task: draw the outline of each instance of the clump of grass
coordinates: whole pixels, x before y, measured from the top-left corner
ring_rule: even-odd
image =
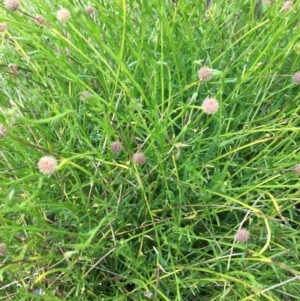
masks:
[[[10,0],[2,2],[0,22],[1,42],[0,84],[1,88],[0,217],[0,250],[2,262],[0,266],[0,295],[10,300],[28,300],[40,298],[47,300],[216,300],[299,300],[298,244],[299,230],[299,120],[299,54],[297,1],[289,11],[287,3],[276,1],[211,1],[207,3],[188,0],[176,1],[49,1]]]

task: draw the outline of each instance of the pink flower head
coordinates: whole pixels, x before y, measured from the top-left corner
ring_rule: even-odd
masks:
[[[209,115],[214,114],[218,111],[219,107],[219,103],[218,102],[215,98],[211,97],[208,97],[203,101],[202,106],[201,106],[204,112],[204,113],[209,114]]]
[[[69,11],[70,10],[64,9],[66,8],[61,8],[57,13],[57,20],[62,23],[64,23],[70,19],[71,15]]]
[[[294,83],[295,82],[296,84],[300,84],[300,72],[296,72],[292,77]]]
[[[4,23],[0,23],[0,32],[5,32],[3,31],[7,30],[7,24],[3,22]]]
[[[36,16],[35,17],[35,23],[39,25],[41,25],[45,23],[45,20],[43,16],[39,15],[38,15]]]
[[[143,153],[139,152],[138,152],[134,154],[133,157],[133,162],[138,165],[142,165],[146,163],[146,158]]]
[[[201,68],[198,72],[198,76],[200,81],[207,81],[211,79],[212,75],[212,73],[211,69],[207,67],[205,67]]]
[[[249,240],[250,236],[250,234],[248,230],[244,228],[243,228],[239,230],[238,230],[235,236],[235,240],[239,243],[245,243]]]
[[[45,175],[49,175],[55,172],[57,166],[57,162],[55,158],[51,156],[45,156],[41,158],[38,163],[38,168],[41,173]]]
[[[12,11],[15,11],[19,9],[20,4],[19,0],[6,0],[4,1],[4,5],[8,10]]]
[[[293,2],[291,1],[286,1],[283,3],[282,10],[287,11],[288,11],[292,8],[293,4]]]
[[[119,154],[117,153],[121,152],[122,148],[122,146],[120,142],[116,141],[115,141],[111,143],[111,152],[115,154]]]
[[[295,168],[294,169],[297,174],[300,174],[300,164],[297,164]]]
[[[7,135],[7,131],[5,127],[1,124],[0,125],[0,138],[6,136]]]
[[[85,10],[88,15],[90,15],[96,10],[92,7],[88,6],[84,8],[86,9]]]

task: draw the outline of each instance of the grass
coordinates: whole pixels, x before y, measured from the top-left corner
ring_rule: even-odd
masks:
[[[300,1],[296,0],[291,10],[283,11],[281,1],[211,1],[210,6],[204,1],[178,0],[176,5],[171,1],[152,0],[148,1],[35,1],[22,0],[19,10],[13,12],[5,8],[2,1],[0,22],[5,22],[8,28],[1,33],[0,94],[1,108],[0,121],[8,132],[1,139],[0,174],[0,250],[2,262],[0,266],[0,299],[5,300],[215,300],[267,300],[271,301],[299,300],[299,207],[299,175],[294,170],[299,161],[299,85],[292,80],[292,75],[300,70],[298,11]],[[38,168],[39,159],[51,155],[59,163],[53,175],[43,175]],[[214,97],[220,103],[216,114],[205,114],[201,105],[206,97]],[[212,70],[212,78],[208,81],[198,80],[198,70],[205,66]],[[56,16],[61,6],[70,11],[71,18],[64,23],[58,22]],[[235,239],[237,231],[243,228],[250,232],[250,239],[244,244]],[[143,153],[147,163],[139,165],[132,161],[135,153]],[[110,148],[114,140],[122,144],[122,152],[114,154]],[[96,9],[90,16],[83,10],[87,4]],[[42,25],[36,23],[36,15],[42,15],[46,22]]]

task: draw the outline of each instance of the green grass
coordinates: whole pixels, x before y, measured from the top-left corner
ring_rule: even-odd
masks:
[[[1,138],[0,167],[0,241],[8,250],[1,256],[0,273],[0,300],[148,300],[147,292],[151,292],[151,300],[215,301],[267,300],[272,301],[299,300],[300,278],[299,248],[300,226],[299,175],[293,170],[299,162],[299,86],[292,81],[292,75],[300,70],[298,12],[300,1],[296,0],[291,11],[282,11],[282,1],[257,3],[253,0],[214,1],[207,7],[206,1],[178,0],[177,6],[170,1],[81,0],[51,1],[23,0],[18,11],[12,12],[0,5],[1,15],[0,20],[9,26],[1,35],[0,90],[0,121],[9,133]],[[38,162],[44,155],[51,155],[58,160],[57,170],[50,177],[39,173]],[[215,97],[221,106],[216,114],[206,115],[200,106],[207,96]],[[203,65],[213,69],[213,78],[207,82],[199,81],[197,73]],[[72,17],[64,24],[57,22],[56,15],[61,5],[70,11]],[[246,228],[250,233],[250,240],[244,244],[235,241],[235,235],[239,228]],[[140,166],[132,161],[133,154],[140,151],[146,156],[147,163]],[[112,141],[119,141],[124,149],[115,156],[110,150]],[[90,18],[81,7],[90,4],[96,11]],[[42,15],[47,22],[41,26],[35,23],[35,15]],[[88,91],[93,95],[85,102],[79,98],[82,91]],[[8,67],[9,63],[18,65],[18,74],[14,76]],[[43,293],[42,297],[35,293],[40,289]]]

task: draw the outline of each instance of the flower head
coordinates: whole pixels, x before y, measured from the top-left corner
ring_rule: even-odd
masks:
[[[88,15],[90,15],[96,10],[92,7],[88,6],[84,8],[86,9],[85,10]]]
[[[7,24],[3,22],[4,23],[0,23],[0,32],[5,32],[3,31],[7,30]]]
[[[69,20],[71,16],[70,12],[66,9],[65,8],[61,8],[57,13],[57,18],[59,22],[64,23]]]
[[[238,230],[235,236],[235,240],[239,243],[245,243],[249,240],[250,236],[250,234],[248,230],[244,228],[242,228]]]
[[[294,167],[295,172],[299,174],[300,176],[300,164],[297,164],[295,168]]]
[[[4,5],[8,10],[13,11],[15,11],[19,9],[20,3],[20,1],[18,0],[6,0],[4,1]]]
[[[201,68],[198,72],[198,76],[200,81],[207,81],[211,79],[212,75],[212,73],[211,69],[207,67],[205,67]]]
[[[41,25],[45,23],[45,20],[43,16],[39,15],[38,15],[36,16],[35,17],[35,23],[39,25]]]
[[[282,10],[287,11],[288,11],[292,8],[293,4],[293,2],[291,1],[286,1],[283,3]]]
[[[150,299],[152,296],[153,295],[151,291],[148,291],[144,292],[144,295],[145,297]]]
[[[138,165],[142,165],[146,163],[146,158],[143,153],[139,152],[138,152],[134,154],[133,157],[133,162]]]
[[[295,82],[296,84],[300,84],[300,72],[296,72],[292,77],[294,83]]]
[[[88,91],[83,91],[79,93],[79,97],[81,101],[86,102],[87,102],[92,95],[92,93]]]
[[[8,66],[10,74],[14,75],[12,76],[17,76],[18,74],[18,65],[14,64],[15,63],[10,63]]]
[[[203,112],[207,114],[214,114],[218,111],[219,107],[219,103],[218,102],[215,98],[211,97],[207,97],[203,102],[201,108],[202,106]]]
[[[111,143],[111,152],[115,154],[119,154],[117,153],[121,152],[122,148],[122,146],[120,142],[116,141],[115,141]]]
[[[0,125],[0,138],[6,136],[7,135],[7,131],[5,127],[1,124]]]
[[[38,163],[38,168],[41,173],[45,175],[49,175],[55,172],[55,170],[57,166],[57,162],[55,158],[51,156],[45,156],[41,158]]]
[[[0,256],[5,255],[7,251],[6,246],[4,243],[0,243]]]

